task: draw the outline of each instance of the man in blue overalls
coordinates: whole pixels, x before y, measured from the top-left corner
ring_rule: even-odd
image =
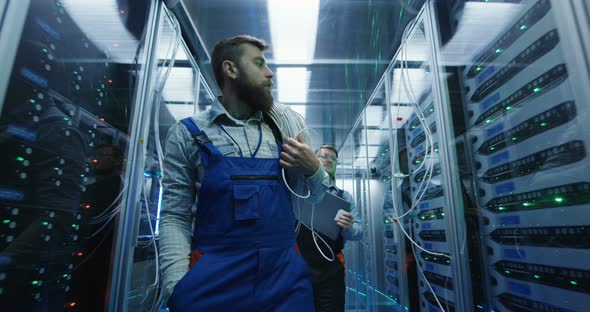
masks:
[[[280,103],[273,103],[271,91],[273,73],[268,67],[262,53],[266,48],[264,41],[248,36],[240,36],[220,41],[212,51],[212,63],[216,79],[224,95],[210,109],[192,118],[186,118],[171,128],[167,139],[164,166],[164,189],[160,228],[160,257],[163,280],[162,291],[171,311],[313,311],[313,297],[308,269],[296,246],[294,229],[293,196],[283,181],[282,168],[286,169],[290,184],[300,196],[314,202],[320,201],[329,179],[316,156],[298,133],[305,127],[301,116]]]

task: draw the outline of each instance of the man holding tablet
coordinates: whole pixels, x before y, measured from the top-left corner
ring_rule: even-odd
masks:
[[[351,194],[335,187],[335,174],[338,155],[336,148],[330,145],[324,145],[317,150],[316,154],[322,163],[325,171],[329,174],[331,183],[323,200],[312,207],[304,207],[295,213],[300,222],[297,242],[302,254],[310,269],[312,280],[316,312],[331,311],[345,311],[345,264],[342,250],[346,240],[361,240],[363,229],[359,212],[354,205]]]

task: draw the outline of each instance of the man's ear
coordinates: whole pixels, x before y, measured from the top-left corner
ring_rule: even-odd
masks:
[[[239,71],[235,63],[231,61],[227,60],[226,60],[222,62],[222,68],[223,72],[228,78],[232,79],[232,80],[237,78],[239,74]]]

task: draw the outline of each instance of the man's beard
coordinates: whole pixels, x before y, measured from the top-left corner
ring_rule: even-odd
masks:
[[[262,113],[268,113],[271,109],[273,105],[274,100],[269,86],[268,90],[265,86],[257,86],[249,83],[246,78],[237,78],[235,82],[237,96],[243,101],[247,103],[254,111],[262,111]]]

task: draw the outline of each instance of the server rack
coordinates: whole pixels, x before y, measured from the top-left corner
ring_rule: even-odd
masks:
[[[573,15],[565,9],[571,4],[561,1],[522,1],[520,13],[512,23],[480,53],[463,72],[465,108],[467,112],[468,143],[472,152],[478,209],[481,215],[484,246],[482,253],[490,283],[489,288],[490,306],[499,311],[583,311],[590,298],[586,287],[590,274],[588,262],[584,260],[588,255],[588,224],[590,220],[585,212],[589,198],[586,124],[588,120],[586,98],[580,95],[588,74],[584,59],[576,56],[579,37],[562,20]]]
[[[118,2],[118,12],[97,2],[91,14],[81,18],[79,4],[65,1],[10,1],[3,7],[8,10],[2,16],[1,40],[7,69],[3,73],[9,78],[1,80],[2,106],[0,125],[0,143],[3,152],[1,158],[6,170],[0,179],[0,259],[0,303],[4,308],[26,311],[49,310],[88,310],[105,306],[109,280],[111,252],[114,241],[114,220],[125,198],[126,165],[132,114],[136,109],[133,103],[135,76],[144,61],[138,51],[138,43],[145,26],[144,16],[151,10],[150,1],[139,2],[132,10],[125,1]],[[101,18],[103,30],[96,29],[96,15]]]

